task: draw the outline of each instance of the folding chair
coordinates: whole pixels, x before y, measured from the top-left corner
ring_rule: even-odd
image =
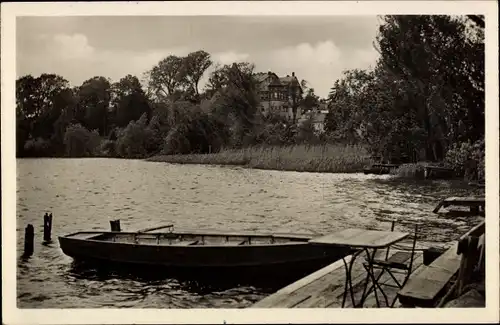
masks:
[[[407,247],[396,244],[391,247],[395,248],[399,250],[390,256],[389,257],[391,246],[386,249],[385,258],[375,258],[370,269],[370,265],[367,263],[362,263],[367,273],[367,277],[365,281],[365,286],[362,297],[366,298],[371,292],[373,289],[378,308],[380,305],[376,288],[378,287],[384,297],[387,307],[389,304],[388,297],[384,292],[379,281],[383,274],[386,272],[390,275],[395,284],[384,283],[383,285],[400,289],[406,284],[412,272],[418,234],[419,223],[414,223],[414,231],[411,236],[412,243],[411,247]],[[401,282],[396,278],[395,274],[404,274],[404,278]],[[396,221],[394,219],[391,224],[391,231],[394,231]],[[367,290],[370,278],[375,279],[372,282],[371,287]],[[390,307],[393,307],[397,299],[397,295],[390,305]],[[374,270],[379,270],[378,276],[375,274]]]

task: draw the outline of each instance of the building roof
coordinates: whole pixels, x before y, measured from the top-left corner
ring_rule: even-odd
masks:
[[[270,75],[274,75],[277,79],[272,82],[273,85],[286,86],[293,82],[296,79],[298,83],[298,81],[297,77],[292,74],[291,76],[287,75],[286,77],[278,77],[274,72],[268,71],[270,72],[260,72],[254,73],[254,76],[257,81],[257,82],[261,83],[265,81]]]
[[[258,82],[260,83],[266,80],[268,76],[268,73],[260,72],[259,73],[255,73],[254,76],[257,81]]]
[[[285,76],[287,77],[283,77],[279,78],[280,82],[283,84],[289,84],[293,81],[295,77],[289,76]]]

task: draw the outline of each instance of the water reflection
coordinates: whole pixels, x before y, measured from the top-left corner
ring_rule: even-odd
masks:
[[[203,295],[242,287],[251,288],[260,292],[274,292],[291,282],[295,281],[321,267],[330,264],[326,262],[321,265],[313,266],[306,269],[294,269],[288,268],[286,272],[268,269],[259,271],[255,270],[246,272],[242,269],[222,270],[213,271],[194,269],[196,270],[176,270],[168,267],[152,266],[136,266],[128,264],[106,263],[95,261],[73,261],[67,272],[68,281],[72,282],[80,280],[87,280],[119,284],[122,280],[136,282],[147,285],[146,290],[151,291],[151,287],[167,285],[171,286],[175,284],[179,289],[199,295]]]

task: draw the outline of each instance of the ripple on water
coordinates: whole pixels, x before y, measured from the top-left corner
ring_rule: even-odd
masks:
[[[465,191],[444,182],[405,183],[392,181],[388,178],[359,174],[324,174],[268,171],[195,165],[187,166],[112,159],[17,159],[18,187],[17,218],[18,252],[22,251],[25,224],[41,225],[41,210],[50,207],[54,215],[54,236],[85,230],[109,229],[109,219],[121,219],[125,230],[134,230],[171,222],[181,229],[253,230],[261,232],[295,232],[326,233],[347,227],[358,227],[388,229],[390,220],[394,217],[423,221],[422,241],[440,244],[456,238],[466,231],[475,221],[471,219],[453,219],[432,214],[437,197],[464,195]],[[125,277],[119,273],[75,268],[72,259],[63,254],[56,241],[49,247],[36,243],[35,256],[23,262],[19,261],[17,271],[17,297],[20,308],[105,308],[109,307],[142,308],[215,308],[243,308],[264,297],[272,289],[247,286],[221,288],[173,279],[154,280]],[[48,181],[57,175],[57,179],[47,189]]]

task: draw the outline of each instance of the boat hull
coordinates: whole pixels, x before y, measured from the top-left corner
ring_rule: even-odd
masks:
[[[333,262],[350,253],[347,249],[339,249],[328,246],[308,244],[306,239],[296,239],[289,242],[277,244],[227,245],[201,245],[185,246],[146,244],[137,244],[126,242],[116,242],[66,237],[59,237],[60,246],[63,252],[77,261],[91,261],[100,263],[126,264],[133,267],[144,268],[148,266],[163,267],[180,274],[188,274],[193,272],[198,275],[214,275],[235,274],[242,275],[246,274],[255,275],[262,272],[268,276],[274,273],[281,274],[288,272],[309,272]]]

